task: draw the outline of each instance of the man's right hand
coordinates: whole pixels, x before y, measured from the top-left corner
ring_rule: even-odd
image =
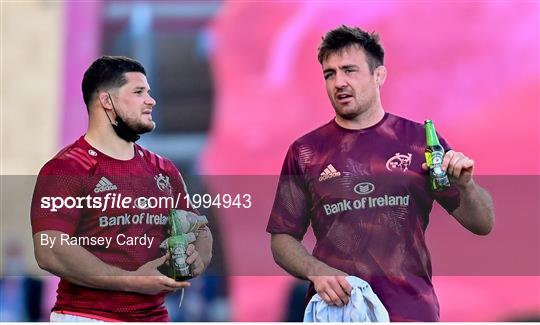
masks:
[[[346,279],[347,274],[324,263],[311,255],[301,243],[299,239],[288,234],[272,234],[271,239],[271,247],[273,256],[276,263],[293,275],[302,278],[306,278],[312,282],[316,291],[327,304],[341,306],[348,303],[352,290],[351,286]]]
[[[129,276],[126,277],[126,284],[127,286],[126,291],[136,292],[138,293],[152,295],[163,293],[173,292],[179,289],[190,286],[190,282],[178,282],[166,276],[159,272],[158,267],[164,264],[169,258],[170,254],[168,252],[166,255],[148,262],[135,271]]]
[[[332,275],[315,275],[306,277],[314,284],[315,290],[324,301],[329,305],[343,306],[347,304],[352,291],[352,288],[346,279],[347,274],[339,270],[327,266],[322,272],[317,272],[317,274],[334,274]]]

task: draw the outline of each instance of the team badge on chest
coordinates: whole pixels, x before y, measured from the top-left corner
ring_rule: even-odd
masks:
[[[170,186],[169,177],[167,176],[163,176],[160,172],[160,174],[155,176],[154,178],[156,181],[156,182],[158,189],[164,192],[171,193],[172,191],[171,184]]]
[[[386,167],[389,171],[400,170],[404,172],[407,171],[407,170],[411,163],[412,159],[412,154],[410,153],[406,154],[408,155],[398,153],[396,153],[396,154],[389,159],[388,159],[386,163]]]

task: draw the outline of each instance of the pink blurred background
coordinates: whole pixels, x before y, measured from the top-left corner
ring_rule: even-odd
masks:
[[[316,1],[278,2],[228,1],[213,3],[219,7],[201,27],[208,42],[207,52],[213,92],[212,111],[205,141],[196,158],[196,172],[202,175],[278,175],[288,146],[297,138],[331,119],[334,112],[326,95],[321,70],[316,58],[317,45],[326,31],[342,24],[354,25],[379,34],[386,53],[385,62],[389,74],[382,91],[383,107],[389,112],[420,122],[428,118],[435,121],[438,130],[455,149],[475,159],[477,176],[534,175],[536,182],[540,172],[540,5],[537,1],[523,2],[462,2],[364,1],[360,2]],[[285,301],[294,278],[287,276],[239,276],[246,244],[240,240],[247,233],[259,239],[249,243],[249,252],[270,263],[269,236],[264,231],[270,202],[264,202],[262,212],[236,226],[234,211],[224,211],[217,217],[228,274],[230,317],[231,321],[280,321],[287,307]],[[540,313],[540,276],[537,265],[532,265],[533,272],[481,275],[436,275],[433,280],[441,304],[441,321],[500,321],[526,314]],[[103,52],[105,34],[104,12],[112,5],[132,6],[126,1],[101,2],[64,2],[64,19],[61,122],[58,131],[58,149],[74,140],[85,131],[87,117],[80,90],[82,74],[89,64]],[[444,235],[448,227],[459,228],[437,207],[427,238]],[[538,203],[533,197],[528,202],[532,227],[527,229],[525,242],[539,245]],[[450,237],[446,249],[435,249],[434,262],[451,253],[454,243]],[[512,208],[503,205],[498,218],[512,218]],[[504,238],[505,228],[496,226],[495,238]],[[159,6],[179,6],[175,1],[160,1]],[[183,23],[169,26],[169,33],[184,27]],[[182,143],[174,143],[168,150],[183,150]],[[485,244],[485,254],[498,254]],[[537,184],[533,184],[532,194],[539,193]],[[186,24],[195,24],[187,13]],[[536,255],[540,247],[531,247],[531,252]],[[137,2],[151,8],[155,3]],[[475,241],[472,235],[464,233],[463,237]],[[312,237],[307,236],[308,246],[312,245]],[[509,219],[499,224],[511,224]],[[160,74],[154,77],[159,83]],[[504,190],[497,195],[504,197]]]
[[[429,117],[435,121],[438,129],[453,146],[474,158],[478,175],[538,175],[540,171],[539,128],[540,88],[539,3],[481,2],[386,2],[357,2],[227,3],[212,24],[216,45],[212,57],[217,99],[210,142],[201,161],[205,174],[278,174],[287,147],[294,139],[331,119],[333,111],[325,92],[321,69],[316,59],[316,50],[322,36],[328,30],[342,24],[354,25],[379,33],[386,52],[386,63],[390,75],[382,88],[383,106],[388,111],[420,122]],[[540,277],[490,276],[435,276],[434,283],[441,303],[441,321],[496,321],[511,317],[521,312],[540,311]],[[290,278],[267,278],[239,277],[232,280],[233,319],[243,321],[261,320],[270,321],[283,312],[284,291]],[[234,228],[232,222],[223,222],[224,231],[230,234],[230,244],[233,248],[242,231]],[[532,216],[534,230],[529,235],[538,237],[538,214]],[[255,221],[261,223],[254,229],[264,229],[265,215]],[[538,213],[538,203],[534,199],[532,206],[534,212]],[[438,209],[433,215],[449,219]],[[449,250],[460,243],[448,241]],[[487,246],[485,254],[498,254]],[[532,248],[532,254],[539,254],[537,246]],[[229,261],[230,268],[235,268],[235,261]],[[268,245],[253,249],[268,250]],[[511,216],[503,213],[499,218]],[[538,239],[531,242],[539,246]]]

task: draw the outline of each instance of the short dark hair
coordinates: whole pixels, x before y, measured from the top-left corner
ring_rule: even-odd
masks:
[[[124,74],[128,72],[140,72],[146,76],[146,72],[142,64],[133,59],[122,56],[102,56],[93,62],[85,72],[82,82],[82,90],[84,102],[89,110],[89,104],[96,92],[102,89],[118,88],[124,85],[127,81]]]
[[[324,36],[318,49],[318,60],[321,64],[332,54],[341,52],[344,49],[350,46],[357,46],[364,50],[371,73],[379,66],[384,64],[384,50],[382,46],[379,42],[379,37],[375,32],[369,33],[357,27],[351,27],[344,25],[329,31]]]

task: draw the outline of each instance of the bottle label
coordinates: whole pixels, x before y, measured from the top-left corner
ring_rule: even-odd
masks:
[[[171,255],[171,259],[174,273],[183,276],[189,275],[189,266],[186,262],[187,256],[186,252],[187,248],[187,241],[184,235],[177,235],[169,238],[169,250]]]
[[[429,166],[432,185],[433,190],[443,190],[449,187],[450,183],[448,177],[446,173],[442,168],[442,164],[444,156],[444,153],[440,151],[430,152],[430,160],[431,164],[428,163]],[[427,152],[426,157],[427,159]]]
[[[444,155],[441,151],[436,151],[431,153],[430,157],[431,163],[427,163],[433,171],[434,174],[437,175],[445,174],[445,173],[442,169],[442,164]]]

